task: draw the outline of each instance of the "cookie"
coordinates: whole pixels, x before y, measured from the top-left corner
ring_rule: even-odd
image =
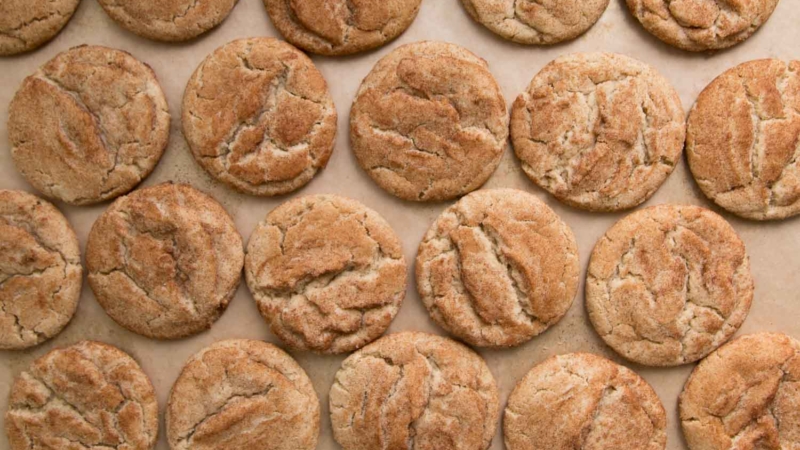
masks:
[[[45,44],[57,35],[66,25],[79,5],[80,0],[3,0],[0,4],[0,56],[14,55],[35,49]]]
[[[327,163],[333,150],[337,125],[337,114],[325,80],[308,57],[291,45],[271,38],[251,38],[237,40],[222,46],[203,61],[190,80],[184,94],[182,120],[184,133],[195,160],[216,179],[247,194],[269,196],[289,193],[308,183]]]
[[[137,190],[115,201],[95,222],[88,237],[86,256],[89,283],[98,301],[112,319],[131,331],[155,339],[175,339],[193,335],[209,328],[221,316],[239,285],[243,263],[243,245],[233,221],[221,205],[209,196],[189,186],[168,183]]]
[[[34,196],[21,191],[0,190],[0,350],[23,349],[37,345],[57,335],[72,318],[77,308],[81,292],[82,278],[79,243],[74,231],[66,219],[53,205]]]
[[[740,43],[748,38],[767,21],[778,3],[778,0],[626,0],[629,9],[647,31],[666,43],[684,50],[697,52],[724,49]]]
[[[570,308],[578,288],[579,265],[577,247],[572,231],[548,206],[530,194],[512,188],[474,191],[443,212],[427,232],[419,248],[416,261],[416,281],[419,294],[434,321],[449,332],[473,346],[509,347],[527,341],[559,321]]]
[[[295,198],[274,209],[256,228],[248,242],[245,261],[245,273],[247,284],[272,332],[293,349],[335,354],[350,352],[374,340],[384,333],[397,313],[404,298],[406,287],[406,266],[400,241],[388,223],[377,213],[357,201],[333,195],[318,195]]]
[[[122,27],[142,37],[159,41],[174,42],[185,41],[199,36],[217,26],[227,17],[236,4],[238,0],[97,0],[109,16]]]
[[[624,218],[608,230],[595,247],[589,262],[586,287],[586,306],[591,321],[598,333],[607,344],[627,359],[649,366],[673,366],[695,362],[703,358],[729,339],[739,328],[747,316],[753,297],[754,284],[744,244],[730,225],[720,216],[703,208],[692,206],[662,205],[640,210]]]
[[[172,450],[233,449],[311,450],[316,448],[320,424],[320,404],[309,378],[301,367],[287,354],[273,345],[259,341],[239,339],[217,342],[196,354],[189,359],[172,388],[166,413],[167,439]]]
[[[742,217],[755,220],[769,220],[782,219],[800,214],[800,126],[800,61],[783,62],[774,58],[747,62],[726,71],[706,87],[698,98],[689,115],[687,130],[686,149],[691,172],[704,194],[722,208]]]
[[[508,117],[504,98],[485,61],[460,46],[440,42],[420,42],[399,47],[379,61],[361,85],[351,111],[351,141],[357,161],[376,183],[390,193],[405,200],[420,201],[438,201],[451,199],[475,190],[488,180],[498,165],[506,146],[508,131]]]
[[[12,386],[5,418],[5,426],[11,450],[29,450],[90,448],[94,449],[109,448],[137,450],[149,450],[155,447],[158,431],[158,408],[154,389],[149,379],[134,359],[116,347],[98,342],[84,341],[68,347],[53,350],[38,359],[25,371],[18,376]]]
[[[462,4],[473,19],[501,37],[518,43],[532,45],[550,45],[573,39],[584,33],[598,21],[608,6],[610,0],[569,0],[536,2],[509,0],[462,0]]]
[[[535,76],[527,90],[517,98],[512,107],[511,120],[511,135],[513,146],[526,174],[538,185],[566,204],[589,211],[616,211],[634,207],[651,197],[671,173],[681,158],[685,133],[684,113],[678,94],[666,80],[651,67],[637,60],[621,55],[606,53],[578,53],[560,57],[550,63]]]
[[[786,335],[777,333],[759,333],[740,337],[723,346],[705,359],[695,368],[684,387],[679,403],[679,414],[684,436],[690,450],[743,450],[760,449],[779,450],[800,448],[800,424],[797,406],[800,400],[797,382],[800,377],[800,342]]]
[[[131,190],[155,168],[168,143],[170,120],[166,99],[152,70],[126,52],[98,46],[81,46],[61,53],[23,81],[9,108],[8,130],[12,156],[17,168],[32,186],[45,195],[74,205],[86,205],[114,198]]]
[[[344,450],[398,449],[479,450],[487,449],[495,433],[499,411],[498,390],[494,379],[483,359],[465,346],[443,337],[417,332],[403,332],[384,337],[347,358],[336,375],[329,397],[333,435]]]
[[[421,0],[262,0],[273,24],[286,40],[308,52],[331,56],[348,55],[379,47],[395,39],[409,27],[416,17],[420,7]]]

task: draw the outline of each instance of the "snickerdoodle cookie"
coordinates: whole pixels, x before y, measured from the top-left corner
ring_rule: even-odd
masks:
[[[195,334],[210,327],[225,310],[240,281],[243,262],[243,243],[231,218],[220,204],[207,195],[189,186],[168,183],[138,190],[117,200],[97,219],[88,237],[86,256],[89,283],[98,301],[112,319],[129,330],[152,338],[175,339]]]
[[[333,195],[302,196],[287,202],[270,212],[254,231],[247,245],[245,272],[247,284],[272,332],[295,350],[308,350],[320,353],[346,353],[361,347],[383,334],[397,313],[405,295],[406,285],[406,267],[400,241],[388,223],[374,211],[356,201]]]
[[[3,0],[0,4],[0,56],[14,55],[35,49],[49,41],[58,34],[68,22],[79,5],[80,0]]]
[[[494,379],[483,359],[465,346],[443,337],[417,332],[403,332],[384,337],[346,358],[336,376],[329,398],[334,438],[346,450],[368,450],[384,448],[455,450],[486,450],[495,434],[499,411],[498,390]]]
[[[111,199],[131,190],[155,168],[168,143],[170,118],[165,97],[152,70],[126,52],[98,46],[81,46],[61,53],[24,81],[10,105],[8,127],[12,156],[17,168],[34,187],[45,195],[71,204],[84,205]]]
[[[631,370],[596,355],[584,353],[574,353],[551,357],[533,368],[517,385],[509,398],[504,415],[504,433],[507,450],[562,450],[585,449],[610,450],[628,449],[645,450],[663,450],[666,446],[666,414],[658,396],[647,382]]]
[[[443,212],[430,228],[419,247],[416,263],[416,280],[419,293],[430,314],[438,324],[459,338],[474,346],[512,346],[524,342],[541,333],[561,319],[571,306],[578,287],[579,262],[576,243],[572,231],[548,206],[531,194],[511,189],[474,191]]]
[[[678,95],[669,82],[648,65],[626,56],[607,53],[579,53],[558,57],[536,75],[527,90],[513,103],[511,121],[511,136],[514,148],[524,171],[536,184],[550,192],[561,201],[578,208],[594,211],[615,211],[634,207],[648,199],[660,187],[680,160],[685,136],[684,112]]]
[[[337,125],[337,114],[325,80],[309,58],[290,44],[271,38],[251,38],[233,41],[217,49],[198,67],[188,84],[184,95],[182,118],[183,131],[195,160],[215,178],[245,193],[268,196],[289,193],[308,183],[327,163],[333,150]]]
[[[228,15],[239,0],[97,0],[109,16],[121,26],[138,35],[150,39],[169,42],[189,40],[204,33],[220,24]]]

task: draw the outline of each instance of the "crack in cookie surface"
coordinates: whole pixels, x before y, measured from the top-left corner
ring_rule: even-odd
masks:
[[[80,0],[4,0],[0,5],[0,56],[17,54],[37,48],[53,38],[67,24],[77,7]]]
[[[219,25],[228,15],[239,0],[98,0],[109,16],[122,26],[130,31],[146,38],[164,41],[184,41],[194,38]]]

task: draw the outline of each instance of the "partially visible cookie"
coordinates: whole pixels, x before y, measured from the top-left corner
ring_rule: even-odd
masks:
[[[374,340],[384,333],[397,313],[404,298],[406,287],[406,266],[400,241],[388,223],[378,214],[357,201],[333,195],[317,195],[295,198],[274,209],[256,228],[248,241],[245,268],[247,284],[272,332],[293,349],[335,354],[351,352]]]
[[[195,160],[215,178],[245,193],[270,196],[288,193],[308,183],[327,163],[333,150],[337,125],[337,113],[325,80],[309,58],[290,44],[270,38],[252,38],[237,40],[220,47],[198,67],[188,84],[183,98],[182,127]]]
[[[76,205],[91,204],[114,198],[131,190],[153,171],[168,144],[170,120],[166,99],[152,70],[126,52],[99,46],[80,46],[61,53],[25,80],[9,106],[8,130],[12,156],[17,168],[30,184],[45,195]]]
[[[409,27],[416,17],[420,7],[421,0],[263,0],[267,11],[274,25],[287,41],[309,52],[330,56],[347,55],[377,48],[395,39]]]
[[[746,62],[727,71],[718,77],[703,90],[689,115],[686,144],[688,160],[693,176],[706,196],[725,209],[742,217],[757,220],[777,220],[800,214],[800,65],[800,61],[783,62],[774,58]]]
[[[650,198],[672,172],[680,160],[685,136],[684,112],[677,93],[668,81],[647,64],[622,55],[607,53],[578,53],[560,57],[550,63],[535,76],[527,90],[518,97],[512,106],[511,135],[513,145],[525,173],[538,185],[571,206],[592,211],[616,211],[634,207]]]
[[[138,190],[117,200],[97,219],[88,237],[86,256],[89,283],[98,301],[112,319],[127,329],[151,338],[176,339],[195,334],[211,327],[224,311],[239,285],[243,263],[243,244],[232,220],[222,206],[209,196],[189,186],[167,183]]]
[[[3,0],[0,4],[0,56],[14,55],[38,48],[56,36],[68,22],[79,5],[80,0]]]
[[[80,449],[108,449],[149,450],[155,447],[158,431],[158,407],[154,389],[149,379],[134,359],[114,346],[92,341],[84,341],[68,347],[53,350],[37,360],[17,377],[12,387],[5,416],[5,426],[11,450]]]
[[[79,244],[74,231],[63,215],[51,204],[34,196],[21,191],[0,190],[0,349],[22,349],[37,345],[57,335],[71,320],[78,306],[82,282],[82,273]]]
[[[346,450],[400,449],[483,450],[488,448],[495,433],[499,410],[498,392],[495,380],[483,359],[465,346],[443,337],[417,332],[401,332],[384,337],[347,358],[337,373],[329,397],[334,439]]]
[[[503,418],[505,443],[508,450],[533,450],[537,449],[560,450],[586,449],[615,450],[619,449],[662,450],[666,448],[666,414],[659,398],[650,385],[633,371],[599,356],[585,353],[572,353],[552,357],[534,367],[516,386],[509,398]]]
[[[443,212],[430,228],[419,247],[416,263],[416,279],[418,292],[433,319],[450,333],[474,346],[511,346],[520,344],[539,334],[560,320],[571,306],[578,287],[579,262],[575,238],[569,227],[545,204],[531,194],[511,189],[474,191]]]
[[[166,412],[167,439],[172,450],[253,449],[288,450],[312,450],[316,448],[320,424],[320,404],[309,378],[301,367],[287,354],[273,345],[260,341],[239,339],[222,341],[205,348],[190,358],[172,388]]]

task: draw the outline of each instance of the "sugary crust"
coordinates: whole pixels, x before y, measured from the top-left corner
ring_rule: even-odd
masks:
[[[720,206],[737,215],[753,220],[773,220],[787,218],[800,213],[800,98],[800,61],[783,62],[774,58],[747,62],[726,71],[704,89],[690,113],[688,121],[686,147],[689,164],[694,177],[704,194]]]
[[[86,256],[89,283],[98,301],[113,320],[131,331],[156,339],[175,339],[192,335],[209,328],[224,311],[239,285],[244,258],[242,241],[231,218],[220,204],[209,196],[189,186],[166,183],[138,190],[117,200],[97,219],[88,237]]]
[[[325,80],[309,58],[290,44],[270,38],[252,38],[237,40],[220,47],[198,67],[188,84],[183,98],[182,127],[195,160],[215,178],[245,193],[268,196],[289,193],[308,183],[327,163],[333,151],[337,125],[337,113]]]
[[[126,52],[98,46],[81,46],[61,53],[24,81],[10,105],[8,128],[12,156],[17,168],[27,180],[44,195],[77,205],[86,205],[114,198],[131,190],[155,168],[168,143],[170,118],[165,97],[152,70]]]
[[[228,15],[239,0],[97,0],[109,16],[121,26],[138,35],[150,39],[171,42],[188,40],[198,36],[219,25]]]
[[[498,165],[506,146],[508,131],[508,114],[503,96],[485,61],[460,46],[440,42],[419,42],[399,47],[379,61],[362,83],[352,107],[350,118],[352,147],[359,164],[383,189],[405,200],[420,201],[438,201],[452,199],[476,189],[486,182]]]
[[[617,450],[621,449],[662,450],[666,448],[666,414],[659,398],[650,385],[633,371],[599,356],[585,353],[573,353],[551,357],[534,367],[516,386],[508,400],[503,419],[505,443],[508,450],[532,450],[537,449],[560,450]]]
[[[622,219],[610,229],[596,245],[589,263],[586,287],[586,307],[593,325],[605,342],[624,357],[641,364],[656,366],[671,366],[685,364],[700,360],[729,339],[739,328],[747,316],[753,297],[754,284],[744,244],[730,225],[720,216],[703,208],[692,206],[663,205],[640,210]]]
[[[306,372],[287,354],[269,343],[251,340],[225,340],[207,347],[189,359],[172,388],[166,413],[167,439],[172,450],[252,449],[289,450],[312,450],[316,448],[320,424],[320,403]]]
[[[419,247],[416,262],[416,280],[419,293],[433,319],[450,333],[474,346],[513,346],[529,340],[559,321],[571,306],[578,288],[579,265],[577,247],[572,231],[549,207],[531,194],[511,189],[474,191],[443,212],[430,228]]]
[[[384,337],[347,358],[336,375],[329,398],[334,438],[346,450],[371,450],[385,448],[455,450],[484,450],[488,448],[495,433],[499,412],[498,390],[494,378],[482,358],[466,347],[446,338],[418,332],[401,332]]]
[[[68,22],[79,5],[80,0],[3,0],[0,4],[0,56],[14,55],[38,48],[55,37]]]
[[[634,207],[651,197],[671,173],[680,160],[685,136],[684,112],[678,95],[669,82],[648,65],[626,56],[608,53],[578,53],[560,57],[553,61],[534,77],[528,89],[517,98],[512,107],[511,120],[511,135],[513,146],[525,173],[538,185],[569,205],[592,211],[616,211]]]

